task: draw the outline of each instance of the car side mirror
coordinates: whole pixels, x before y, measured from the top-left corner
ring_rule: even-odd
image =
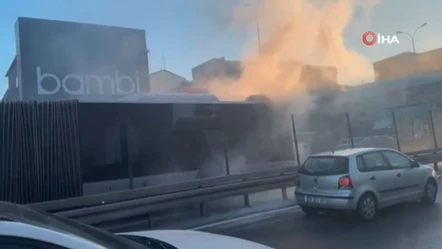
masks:
[[[413,160],[412,159],[411,166],[412,168],[416,168],[421,166],[420,165],[417,161]]]

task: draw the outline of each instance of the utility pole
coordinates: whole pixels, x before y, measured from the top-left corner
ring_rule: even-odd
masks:
[[[162,55],[163,69],[163,70],[166,69],[166,61],[165,54],[163,51]]]

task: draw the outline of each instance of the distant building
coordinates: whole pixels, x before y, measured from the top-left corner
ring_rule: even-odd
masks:
[[[151,92],[155,93],[159,93],[172,92],[179,88],[183,82],[188,82],[188,80],[183,77],[172,72],[164,69],[150,74],[150,82]]]
[[[342,107],[348,111],[367,110],[373,111],[388,108],[396,108],[406,106],[424,104],[433,104],[438,102],[442,102],[442,96],[440,93],[442,90],[442,72],[438,72],[436,73],[429,73],[408,75],[391,79],[377,81],[356,86],[348,87],[347,91],[342,93],[339,99],[340,104],[342,104]]]
[[[442,72],[442,48],[440,48],[421,53],[405,52],[373,63],[374,72],[376,81],[385,80],[416,74],[431,73]]]
[[[227,60],[223,57],[219,58],[213,58],[193,68],[192,73],[193,80],[196,85],[206,86],[214,79],[237,79],[241,76],[242,70],[240,61],[233,61]],[[309,84],[309,88],[314,91],[321,89],[338,86],[337,81],[337,71],[336,67],[325,66],[303,65],[300,81]],[[282,70],[289,70],[292,68],[295,70],[299,69],[300,62],[288,62],[283,64]]]
[[[198,85],[207,85],[209,81],[218,78],[222,78],[233,79],[241,77],[241,61],[231,61],[227,60],[223,57],[220,58],[214,58],[207,61],[193,68],[192,69],[192,77],[194,82]]]
[[[151,93],[184,93],[203,94],[208,93],[207,88],[197,87],[192,83],[185,78],[170,71],[164,69],[150,74]]]
[[[419,53],[406,52],[378,61],[373,63],[373,67],[375,76],[375,81],[386,80],[405,76],[409,74],[414,74],[420,72],[420,67],[418,61]]]
[[[387,84],[385,93],[389,107],[395,107],[405,105],[441,102],[442,98],[441,91],[442,93],[442,48],[440,48],[421,53],[415,53],[407,52],[378,61],[373,64],[375,75],[376,84]]]
[[[284,65],[283,71],[296,70],[302,66],[302,69],[300,78],[300,82],[305,83],[303,84],[308,84],[307,88],[313,93],[322,92],[328,92],[331,90],[337,90],[340,88],[337,77],[338,75],[337,68],[333,66],[326,66],[306,65],[299,62],[289,62]]]
[[[17,100],[19,99],[18,78],[17,65],[16,67],[17,61],[17,57],[15,56],[7,71],[5,75],[6,78],[8,78],[8,87],[4,95],[2,100],[5,101],[10,101]]]

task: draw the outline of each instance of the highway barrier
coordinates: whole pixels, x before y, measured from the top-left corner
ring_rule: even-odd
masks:
[[[270,190],[281,189],[283,198],[287,198],[286,188],[295,186],[296,166],[282,168],[251,173],[209,178],[199,180],[168,185],[147,187],[133,190],[129,190],[60,200],[54,201],[30,204],[28,206],[69,218],[73,218],[82,222],[100,227],[105,227],[112,223],[114,229],[117,222],[121,227],[127,226],[124,221],[135,217],[148,216],[151,212],[179,207],[191,204],[199,204],[200,215],[204,216],[204,202],[220,199],[233,196],[244,196],[244,205],[249,207],[249,194]],[[147,217],[148,222],[151,218]]]
[[[439,149],[435,149],[423,150],[418,151],[403,153],[405,154],[422,164],[426,164],[435,163],[442,161],[442,148],[437,148]]]
[[[131,190],[108,193],[54,201],[30,204],[29,206],[65,217],[75,219],[85,223],[100,227],[107,227],[111,226],[115,229],[126,226],[127,221],[138,217],[145,217],[149,221],[149,213],[156,211],[169,209],[192,204],[199,204],[200,215],[204,216],[204,203],[215,200],[235,196],[244,196],[244,205],[249,207],[249,194],[270,190],[281,189],[283,198],[287,198],[286,188],[294,186],[297,167],[293,166],[258,172],[203,179],[194,181],[161,186],[155,186]],[[442,149],[434,149],[405,153],[410,157],[421,163],[427,164],[442,161]]]

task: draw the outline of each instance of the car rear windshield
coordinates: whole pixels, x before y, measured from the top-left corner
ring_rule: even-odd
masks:
[[[327,156],[318,156],[316,157],[309,157],[300,168],[298,171],[301,174],[320,176],[345,174],[349,173],[349,161],[347,157]]]

